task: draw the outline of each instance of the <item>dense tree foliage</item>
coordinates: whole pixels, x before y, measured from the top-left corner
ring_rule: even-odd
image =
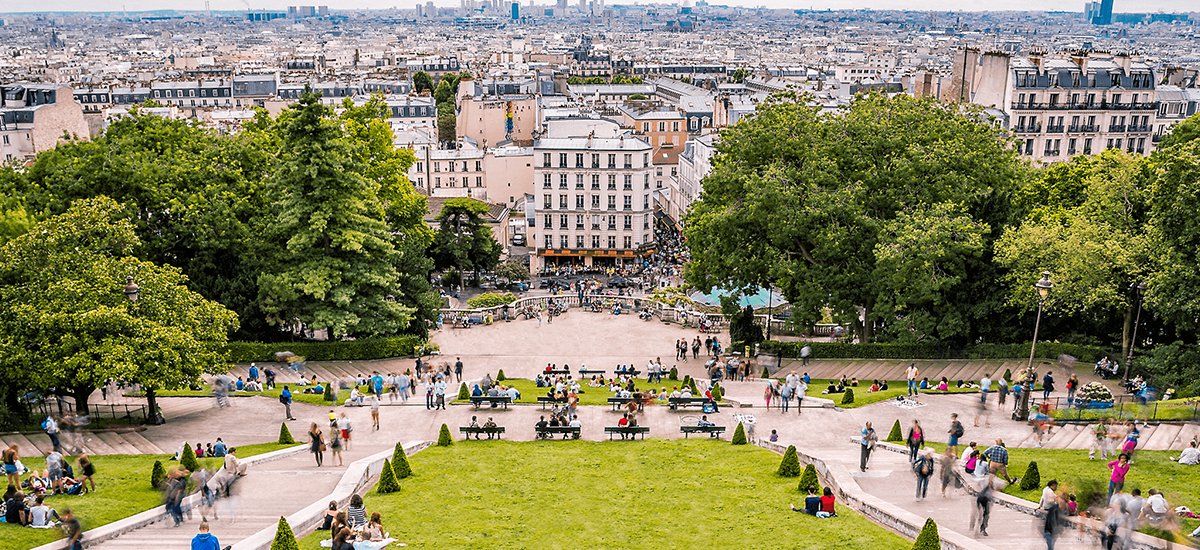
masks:
[[[437,217],[439,227],[429,251],[438,270],[452,270],[459,273],[472,272],[477,277],[481,271],[491,269],[497,265],[501,248],[484,222],[483,218],[489,210],[488,205],[477,200],[463,197],[450,199],[445,202]]]

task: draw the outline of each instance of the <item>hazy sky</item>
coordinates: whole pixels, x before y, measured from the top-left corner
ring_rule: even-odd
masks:
[[[714,4],[797,8],[836,9],[870,8],[875,9],[956,10],[971,11],[994,10],[1047,10],[1082,11],[1085,0],[812,0],[798,3],[786,0],[709,0]],[[203,10],[205,0],[1,0],[0,12],[59,11],[117,11],[124,9],[131,11],[164,9]],[[246,7],[280,9],[290,5],[324,4],[334,9],[412,7],[416,0],[209,0],[213,10],[240,10]],[[1200,9],[1194,0],[1116,0],[1114,12],[1185,11]],[[435,0],[435,4],[442,6],[459,5],[458,0]],[[608,3],[635,3],[635,0],[608,0]],[[536,4],[550,4],[549,0],[536,0]],[[522,5],[528,4],[528,0],[521,0]],[[569,4],[578,4],[573,0]]]

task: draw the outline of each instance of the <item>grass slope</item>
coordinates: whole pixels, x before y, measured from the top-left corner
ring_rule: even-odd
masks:
[[[301,392],[309,386],[288,386],[293,396],[293,402],[317,405],[327,405],[332,403],[324,400],[323,394],[305,394]],[[213,392],[208,388],[200,390],[192,390],[188,389],[178,390],[165,390],[155,393],[159,397],[213,397]],[[276,388],[259,392],[234,391],[227,394],[231,397],[241,397],[262,396],[277,401],[282,390],[284,384],[278,384]],[[350,396],[350,390],[339,390],[336,404],[344,403]],[[143,394],[129,393],[125,395],[140,396]]]
[[[888,381],[889,390],[874,392],[869,392],[871,381],[859,381],[860,385],[853,388],[855,400],[852,404],[841,404],[842,394],[825,394],[821,393],[831,384],[837,380],[813,379],[806,392],[806,396],[830,399],[840,408],[856,408],[880,402],[894,399],[898,396],[907,395],[906,381]],[[978,389],[963,388],[959,389],[951,386],[949,390],[944,392],[929,390],[920,390],[920,394],[933,395],[956,393],[978,393]]]
[[[787,504],[803,501],[794,481],[774,475],[780,456],[760,448],[705,440],[649,440],[642,442],[462,442],[450,447],[431,447],[410,458],[415,476],[402,483],[400,492],[383,496],[369,492],[366,501],[367,512],[381,512],[385,527],[411,548],[626,548],[803,547],[828,549],[906,548],[912,544],[847,508],[839,507],[839,518],[819,519],[790,511]],[[317,550],[326,533],[317,533],[302,540],[301,549]],[[411,521],[435,510],[438,517],[453,518],[452,524],[434,521]]]
[[[163,503],[162,493],[150,487],[150,477],[154,460],[162,460],[168,470],[178,463],[166,461],[171,455],[90,455],[97,471],[96,480],[97,491],[79,496],[51,496],[46,499],[46,504],[57,510],[70,507],[79,519],[85,530],[95,528],[155,507]],[[58,529],[35,529],[0,523],[0,549],[32,548],[62,538]],[[237,455],[242,458],[290,447],[272,443],[239,446]],[[43,458],[22,458],[23,463],[31,469],[43,470],[45,462]],[[202,465],[215,469],[220,467],[222,458],[199,458]],[[72,465],[78,470],[74,457],[68,457]]]
[[[498,383],[502,385],[514,387],[519,391],[521,396],[516,403],[537,403],[537,397],[547,395],[548,387],[539,388],[533,380],[510,378]],[[583,381],[579,397],[581,406],[588,405],[608,405],[607,399],[614,395],[605,387],[587,387],[587,381]],[[672,388],[680,385],[682,381],[672,381],[664,379],[662,383],[651,385],[643,379],[635,382],[637,389],[647,389],[653,387],[656,391],[665,387],[669,393]],[[452,395],[457,396],[458,386],[454,385],[447,390],[452,391]],[[469,403],[469,400],[456,400],[455,403]]]

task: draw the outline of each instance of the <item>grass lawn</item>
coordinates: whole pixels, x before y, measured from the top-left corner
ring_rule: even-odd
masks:
[[[821,519],[789,511],[788,503],[802,503],[796,479],[775,476],[781,456],[755,446],[733,446],[724,441],[650,439],[636,442],[512,442],[504,441],[456,442],[452,447],[431,447],[410,458],[415,477],[401,481],[401,492],[381,496],[371,492],[366,499],[367,513],[381,512],[383,523],[397,539],[412,548],[710,548],[714,547],[907,548],[912,543],[840,505],[838,518]],[[326,533],[316,533],[301,540],[301,549],[317,550]],[[433,513],[442,518],[453,518],[451,523],[412,520]]]
[[[325,405],[330,402],[324,400],[323,394],[307,394],[301,393],[305,387],[289,386],[290,391],[292,391],[294,402],[318,405]],[[200,390],[192,390],[188,389],[160,391],[156,392],[157,397],[212,397],[212,389],[207,388]],[[229,397],[235,397],[264,396],[277,401],[284,385],[279,383],[276,388],[259,392],[230,392]],[[350,390],[339,390],[336,403],[343,403],[350,395]],[[140,396],[145,395],[140,393],[128,393],[125,395],[135,395]]]
[[[1190,420],[1200,417],[1200,402],[1193,398],[1182,398],[1178,399],[1151,402],[1146,405],[1140,405],[1133,403],[1124,403],[1108,408],[1059,408],[1052,411],[1051,416],[1057,419],[1075,420],[1084,419],[1088,420],[1111,419],[1168,420]]]
[[[839,408],[855,408],[893,399],[907,394],[906,381],[888,381],[888,390],[869,393],[870,381],[860,381],[860,385],[853,388],[855,401],[849,404],[841,404],[843,394],[827,394],[821,393],[832,383],[836,383],[836,380],[818,379],[813,379],[806,392],[806,396],[823,398],[832,400]],[[964,388],[960,389],[952,387],[947,391],[943,392],[928,390],[920,390],[920,394],[931,395],[959,393],[978,393],[979,389]]]
[[[549,388],[544,387],[538,388],[533,380],[525,379],[509,378],[497,383],[507,386],[515,387],[520,393],[520,397],[515,403],[537,403],[537,397],[546,395]],[[580,405],[608,405],[607,399],[614,395],[605,387],[588,387],[584,380],[579,395]],[[659,390],[665,387],[669,393],[672,387],[680,386],[681,381],[677,380],[673,381],[665,379],[660,383],[650,384],[644,380],[638,380],[634,383],[638,389],[652,388]],[[457,396],[458,386],[447,389]],[[469,400],[454,400],[458,403],[469,403]]]
[[[168,455],[90,455],[97,471],[96,480],[97,491],[79,496],[56,495],[46,498],[47,505],[59,511],[69,507],[76,514],[85,530],[101,526],[163,504],[163,494],[150,486],[150,476],[154,460],[161,460],[168,469],[176,463],[167,461]],[[59,529],[35,529],[0,523],[0,548],[32,548],[62,538]],[[238,458],[244,458],[292,446],[268,443],[238,446]],[[22,458],[22,462],[31,469],[42,470],[45,466],[44,458]],[[206,458],[199,461],[205,466],[219,468],[222,458]],[[71,464],[78,470],[74,457],[70,457]]]

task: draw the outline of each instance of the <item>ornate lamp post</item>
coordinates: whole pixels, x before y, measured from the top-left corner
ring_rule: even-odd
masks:
[[[1013,420],[1024,421],[1029,418],[1029,403],[1036,374],[1033,367],[1038,335],[1043,308],[1053,286],[1049,271],[1044,271],[1041,278],[1034,285],[1038,299],[1038,308],[1033,335],[1029,360],[1022,381],[1026,386],[1022,392],[1020,403],[1013,415]]]
[[[1147,287],[1144,281],[1140,281],[1130,286],[1134,292],[1137,300],[1138,308],[1134,323],[1130,342],[1126,358],[1126,362],[1123,379],[1128,380],[1130,372],[1134,349],[1137,339],[1137,333],[1140,322],[1140,315],[1142,311],[1143,299],[1144,292]]]
[[[154,425],[160,425],[166,422],[160,413],[157,406],[155,394],[153,388],[149,386],[144,386],[147,400],[147,423]],[[136,283],[133,276],[126,276],[126,284],[123,288],[124,295],[135,305],[139,298],[140,294],[140,287]]]

